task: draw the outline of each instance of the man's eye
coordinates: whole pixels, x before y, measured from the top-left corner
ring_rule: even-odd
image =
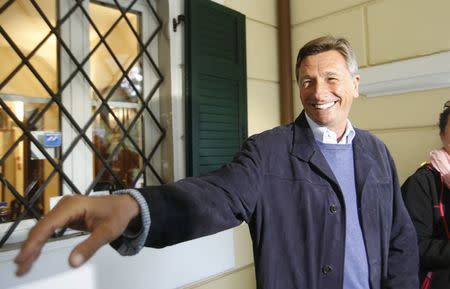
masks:
[[[302,82],[302,86],[305,87],[309,85],[311,81],[312,80],[303,80]]]

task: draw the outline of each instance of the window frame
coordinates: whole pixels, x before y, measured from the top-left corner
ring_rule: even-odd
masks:
[[[88,119],[93,115],[92,108],[94,104],[89,93],[90,87],[82,77],[75,76],[62,93],[61,101],[65,108],[76,121],[78,125],[82,128]],[[72,16],[61,26],[60,36],[79,63],[90,51],[89,36],[89,24],[86,16],[76,18]],[[81,193],[94,179],[93,173],[94,154],[89,148],[79,149],[75,148],[64,161],[62,171],[74,184],[82,184]],[[147,41],[152,33],[161,34],[161,23],[156,0],[137,0],[129,11],[141,13],[140,42]],[[38,221],[34,218],[21,220],[6,241],[0,251],[7,251],[18,247],[21,242],[25,240],[29,231]],[[153,69],[144,53],[151,56],[159,72],[159,39],[155,36],[149,44],[145,52],[140,53],[140,59],[146,58],[146,60],[142,60],[144,83],[152,83],[151,78],[155,73],[150,73]],[[152,89],[156,87],[147,106],[161,123],[161,114],[159,105],[160,97],[160,88],[164,78],[160,74],[160,79],[154,85],[143,85],[142,98],[146,99]],[[67,54],[59,52],[64,48],[58,47],[58,79],[61,84],[77,67]],[[64,116],[60,110],[60,130],[63,136],[62,152],[66,150],[79,133],[73,129],[71,124],[63,121]],[[94,0],[81,3],[87,12],[89,12],[89,3],[102,4],[118,9],[117,4],[125,8],[130,5],[129,1],[121,0]],[[55,0],[57,4],[56,18],[60,19],[60,15],[64,15],[74,6],[73,1]],[[60,196],[50,198],[50,207],[54,206],[63,196],[73,194],[71,190],[63,185],[64,180],[59,174],[60,184]],[[152,143],[150,137],[156,128],[152,128],[143,134],[145,147],[141,150],[147,155]],[[0,224],[0,236],[3,237],[15,220]],[[151,162],[160,164],[162,168],[161,145],[157,153],[151,157]],[[156,29],[150,22],[156,17],[149,11],[148,3],[150,3],[158,16]],[[64,236],[79,236],[81,232],[66,230]],[[92,141],[92,123],[85,134]],[[104,191],[96,192],[90,191],[86,194],[95,195],[100,195],[108,193]],[[85,73],[89,76],[89,67],[83,66]],[[143,173],[149,175],[148,168],[144,162],[145,169]],[[139,117],[138,121],[144,117],[144,111]],[[93,157],[89,158],[84,157],[87,153]],[[146,104],[138,102],[140,108]],[[61,45],[59,39],[56,45]],[[79,15],[82,11],[76,11]],[[88,65],[92,58],[87,61]],[[160,174],[162,169],[158,168]]]
[[[77,123],[86,123],[92,115],[91,109],[93,104],[89,94],[90,86],[82,79],[75,82],[76,76],[67,87],[70,91],[86,91],[83,93],[69,93],[62,96],[62,102],[69,111],[72,116],[78,116]],[[88,148],[84,149],[79,149],[75,148],[64,162],[63,166],[63,170],[70,179],[76,184],[82,184],[81,188],[87,188],[93,179],[93,172],[92,159],[82,158],[87,154],[93,154]],[[62,32],[62,38],[68,44],[71,51],[77,53],[76,57],[78,61],[90,52],[89,43],[89,27],[89,23],[85,17],[81,23],[71,17],[65,27],[62,27],[68,31]],[[152,32],[150,22],[151,15],[142,2],[146,0],[135,1],[132,7],[131,11],[141,13],[141,41],[148,39]],[[65,78],[75,69],[73,62],[62,54],[60,54],[60,73],[61,83],[63,83]],[[61,129],[64,135],[62,148],[64,152],[70,146],[73,140],[78,134],[70,135],[66,135],[66,132],[73,132],[69,123],[65,123],[61,117]],[[158,104],[160,97],[159,89],[154,92],[152,100],[149,104],[150,110],[155,113],[156,118],[160,118],[160,110]],[[89,9],[88,5],[91,1],[96,4],[103,4],[115,8],[116,1],[112,0],[92,0],[82,2],[87,12]],[[153,39],[147,50],[154,60],[158,58],[158,39]],[[144,83],[150,83],[151,67],[147,61],[143,61],[143,69]],[[71,8],[70,1],[60,1],[60,14],[63,15]],[[147,144],[151,143],[150,135],[153,133],[153,130],[144,135],[144,143]],[[142,95],[145,98],[150,92],[150,86],[144,85]],[[73,193],[67,187],[63,187],[62,191],[62,195],[69,195]],[[123,7],[129,6],[129,1],[122,0],[117,2]],[[76,167],[90,168],[83,170],[83,174],[78,173],[81,171]],[[85,135],[89,136],[93,136],[90,128]],[[157,156],[155,161],[161,164],[161,157]],[[144,153],[148,151],[148,148],[143,148]],[[85,71],[89,76],[89,67]],[[155,6],[154,0],[150,0],[154,6]],[[86,99],[80,99],[81,94]],[[80,166],[80,161],[86,163]],[[140,57],[146,57],[143,53]]]

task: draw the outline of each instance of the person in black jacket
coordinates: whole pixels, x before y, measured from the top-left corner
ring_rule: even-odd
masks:
[[[446,289],[450,288],[450,176],[450,124],[449,120],[450,110],[450,101],[447,101],[441,114],[439,120],[440,136],[443,146],[441,149],[434,150],[430,154],[430,162],[423,165],[411,176],[405,182],[402,187],[402,191],[405,204],[409,212],[417,232],[420,257],[420,271],[419,275],[421,282],[421,289]]]

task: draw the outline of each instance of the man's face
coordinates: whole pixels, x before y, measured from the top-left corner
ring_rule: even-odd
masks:
[[[301,101],[308,116],[317,123],[324,126],[337,133],[338,138],[344,133],[348,116],[353,99],[359,96],[358,91],[359,75],[351,76],[344,58],[336,49],[328,51],[306,57],[301,63],[299,70],[299,83]]]

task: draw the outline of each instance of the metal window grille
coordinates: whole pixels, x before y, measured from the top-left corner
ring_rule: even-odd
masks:
[[[22,142],[29,141],[31,145],[35,146],[50,164],[53,169],[42,182],[28,184],[23,194],[0,172],[0,185],[11,192],[22,208],[1,238],[0,243],[1,249],[22,220],[31,217],[37,219],[42,218],[42,212],[36,210],[35,205],[52,179],[59,176],[61,180],[60,185],[64,182],[73,193],[88,195],[100,181],[103,175],[108,174],[113,178],[114,188],[122,188],[131,185],[125,183],[112,166],[113,160],[126,143],[137,153],[141,167],[130,183],[134,186],[139,179],[144,179],[144,184],[148,184],[148,174],[160,183],[164,181],[152,161],[165,136],[165,131],[149,104],[163,81],[163,77],[148,49],[149,46],[161,30],[162,23],[152,3],[148,0],[139,2],[148,6],[157,24],[147,39],[142,39],[138,32],[127,17],[128,12],[133,11],[133,7],[138,1],[127,1],[128,5],[124,8],[117,0],[113,0],[114,7],[120,11],[120,15],[106,32],[102,33],[84,5],[87,1],[79,0],[71,1],[72,5],[66,14],[60,15],[53,25],[36,0],[28,0],[48,27],[49,33],[33,48],[29,48],[30,53],[25,53],[15,42],[12,36],[0,25],[0,35],[20,58],[20,62],[0,83],[0,92],[22,67],[27,67],[43,87],[50,97],[42,109],[33,112],[26,121],[21,121],[6,103],[6,98],[0,96],[0,105],[4,112],[23,133],[12,144],[0,158],[0,167],[2,167],[7,159]],[[52,105],[58,107],[60,116],[65,118],[69,122],[72,129],[76,134],[71,143],[65,151],[59,150],[59,159],[50,154],[33,133],[34,128]],[[54,91],[39,72],[30,60],[50,37],[56,37],[58,47],[60,51],[65,53],[76,68]],[[80,62],[77,58],[61,35],[61,27],[70,18],[72,14],[80,12],[98,36],[100,40]],[[99,168],[92,182],[85,190],[81,190],[63,170],[63,164],[79,142],[83,142],[92,150],[95,159],[99,161]],[[88,83],[97,103],[92,114],[85,124],[80,125],[71,114],[69,108],[63,104],[62,98],[63,92],[75,77],[81,76]],[[89,74],[84,68],[94,54],[101,46],[105,48],[120,70],[120,76],[105,95],[96,87]],[[136,56],[127,67],[123,66],[106,39],[120,21],[125,21],[138,43],[138,52]],[[112,118],[115,125],[119,127],[121,135],[117,143],[110,154],[106,156],[102,153],[88,134],[96,119],[104,117],[105,113]],[[138,102],[137,111],[133,118],[124,124],[113,110],[110,100],[114,94],[123,82],[127,82]],[[140,61],[147,61],[157,77],[146,95],[135,85],[130,77],[130,71]],[[156,127],[157,133],[150,149],[141,143],[137,143],[130,135],[132,130],[137,128],[144,115]],[[0,8],[0,16],[14,4],[15,0],[8,0]],[[144,136],[141,141],[146,141]]]

